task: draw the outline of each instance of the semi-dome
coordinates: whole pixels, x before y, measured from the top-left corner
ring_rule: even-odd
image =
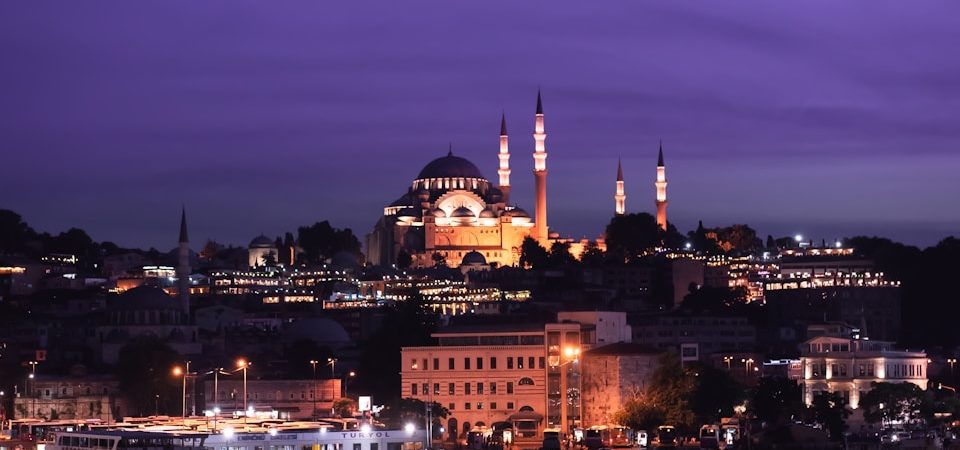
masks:
[[[274,247],[274,241],[265,235],[261,234],[252,240],[249,245],[249,248],[270,248]]]
[[[447,216],[446,215],[445,211],[439,208],[432,208],[428,213],[434,217],[442,218]]]
[[[481,253],[477,251],[471,251],[464,255],[462,260],[461,265],[483,265],[487,264],[485,257]]]
[[[406,207],[399,211],[397,215],[400,220],[410,221],[414,220],[420,216],[420,211],[417,210],[411,207]]]
[[[496,216],[495,212],[491,209],[488,207],[482,210],[479,215],[480,218],[495,218]]]
[[[460,206],[451,212],[450,217],[455,218],[470,218],[475,217],[473,211],[468,208],[464,206]]]
[[[447,178],[475,178],[482,179],[484,178],[477,166],[468,160],[449,153],[446,156],[435,159],[426,165],[420,172],[416,179]]]

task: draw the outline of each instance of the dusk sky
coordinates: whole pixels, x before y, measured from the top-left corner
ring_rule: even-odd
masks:
[[[2,2],[0,10],[0,207],[15,210],[36,229],[55,233],[76,225],[96,238],[128,246],[174,248],[181,204],[185,204],[195,249],[207,238],[243,246],[261,232],[274,236],[320,220],[352,229],[362,241],[386,205],[402,194],[425,163],[446,153],[449,142],[495,183],[500,113],[505,110],[510,134],[513,201],[533,213],[533,116],[538,85],[542,89],[547,133],[549,225],[563,235],[597,237],[612,215],[617,156],[623,157],[628,212],[653,211],[657,141],[664,139],[670,219],[684,233],[702,219],[707,227],[747,222],[763,236],[802,233],[818,240],[873,233],[925,246],[960,229],[960,2],[807,1],[680,2],[676,1],[512,2],[417,1],[349,2],[302,1]]]

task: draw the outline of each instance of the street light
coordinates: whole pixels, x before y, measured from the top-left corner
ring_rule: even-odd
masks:
[[[355,371],[351,371],[349,372],[348,372],[347,376],[344,382],[343,391],[343,396],[345,399],[348,395],[347,394],[348,390],[348,386],[351,379],[356,376],[356,372]]]
[[[726,363],[728,371],[732,370],[731,369],[731,362],[733,359],[733,357],[729,356],[724,356],[722,360]]]
[[[178,377],[181,376],[183,377],[182,386],[182,412],[181,416],[185,421],[186,411],[186,401],[187,379],[190,374],[190,361],[186,361],[186,370],[182,370],[179,366],[173,369],[173,374]]]
[[[332,357],[327,359],[327,364],[331,366],[331,378],[335,378],[335,365],[337,361],[337,359]]]
[[[313,373],[313,410],[312,415],[316,415],[317,407],[317,374],[316,369],[319,362],[318,360],[310,360],[309,363],[311,364]]]
[[[237,360],[237,364],[238,370],[243,370],[243,394],[244,416],[246,419],[248,408],[247,385],[247,369],[251,364],[245,358],[241,358]]]
[[[957,359],[955,358],[949,358],[946,360],[949,365],[950,365],[951,375],[953,375],[954,369],[955,364],[957,363]]]
[[[755,361],[751,358],[746,358],[748,359],[741,359],[741,360],[745,365],[745,375],[749,377],[750,367],[754,362]]]

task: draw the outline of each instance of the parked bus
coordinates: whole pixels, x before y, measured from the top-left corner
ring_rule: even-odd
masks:
[[[655,441],[655,447],[660,448],[676,448],[678,441],[678,435],[675,427],[667,425],[657,427],[657,433]]]
[[[618,425],[602,426],[593,426],[584,431],[584,445],[591,449],[602,448],[621,448],[632,447],[635,442],[634,433],[630,428]]]
[[[705,449],[719,449],[719,428],[715,425],[703,425],[700,429],[699,436],[700,444],[700,448]]]

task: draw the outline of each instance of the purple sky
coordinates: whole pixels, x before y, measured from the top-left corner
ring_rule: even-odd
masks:
[[[612,214],[616,157],[623,156],[629,211],[652,211],[657,139],[664,139],[671,221],[687,231],[701,218],[708,227],[748,222],[764,236],[800,233],[819,239],[868,232],[926,246],[960,229],[960,2],[845,1],[625,2],[410,2],[232,1],[2,2],[0,10],[0,207],[18,211],[36,228],[56,233],[72,225],[84,228],[96,239],[134,246],[174,247],[181,201],[187,205],[191,238],[243,244],[261,232],[273,235],[325,218],[364,237],[386,204],[398,197],[425,163],[445,153],[449,142],[494,181],[500,112],[506,110],[511,138],[514,201],[532,212],[532,127],[537,85],[543,89],[546,117],[551,227],[568,236],[597,236]]]

